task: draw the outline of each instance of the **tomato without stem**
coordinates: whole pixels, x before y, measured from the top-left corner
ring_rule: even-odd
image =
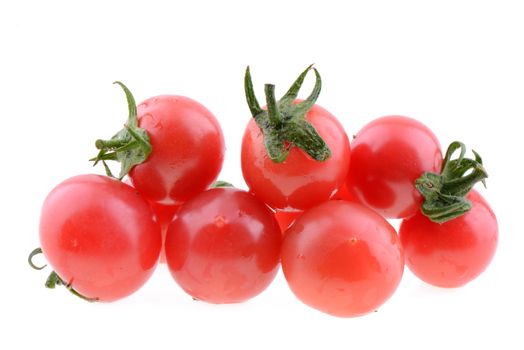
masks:
[[[399,230],[400,238],[405,250],[406,264],[415,275],[430,284],[442,287],[459,287],[474,279],[486,269],[493,257],[496,249],[498,238],[498,227],[496,217],[486,201],[479,193],[473,190],[469,194],[467,198],[472,204],[472,209],[466,213],[449,221],[439,224],[431,221],[421,213],[403,221]]]
[[[402,249],[394,228],[383,218],[373,211],[359,204],[336,200],[324,203],[305,212],[296,221],[285,234],[282,249],[282,266],[285,277],[291,289],[297,297],[307,305],[332,315],[343,317],[359,316],[373,311],[385,302],[395,291],[403,273],[404,259]]]
[[[292,147],[285,161],[278,163],[271,160],[268,156],[264,143],[264,137],[255,121],[251,119],[243,136],[241,157],[242,171],[244,178],[252,193],[273,208],[288,211],[304,210],[328,200],[345,181],[349,167],[350,157],[350,145],[346,134],[342,126],[336,118],[325,109],[315,104],[304,118],[310,122],[331,150],[331,157],[324,161],[316,161],[299,147]]]
[[[400,116],[389,116],[376,119],[365,126],[358,132],[352,143],[352,163],[349,173],[347,186],[362,203],[388,218],[404,218],[416,214],[422,202],[422,198],[415,186],[415,181],[425,172],[439,173],[442,161],[442,154],[439,142],[431,130],[421,123],[413,119]]]
[[[113,301],[129,295],[141,287],[153,272],[158,260],[161,244],[160,228],[153,219],[153,215],[147,201],[133,188],[116,180],[104,176],[92,175],[82,175],[67,179],[50,192],[43,205],[40,221],[40,238],[42,250],[50,264],[63,281],[86,298],[104,301]]]
[[[281,234],[272,212],[261,202],[247,192],[232,188],[215,188],[204,192],[182,205],[168,229],[165,248],[168,267],[175,281],[189,294],[197,299],[213,303],[234,303],[243,301],[253,297],[263,291],[273,281],[278,269],[281,238]]]

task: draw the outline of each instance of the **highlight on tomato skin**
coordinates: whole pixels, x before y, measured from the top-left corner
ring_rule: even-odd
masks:
[[[48,262],[61,279],[77,292],[87,299],[109,302],[123,298],[135,292],[149,279],[157,264],[161,246],[160,226],[153,220],[153,215],[147,201],[133,188],[117,180],[105,176],[93,175],[80,175],[68,179],[56,186],[49,194],[45,200],[42,208],[39,233],[42,250]]]
[[[439,173],[442,162],[442,153],[440,143],[432,131],[422,123],[414,119],[402,116],[387,116],[373,120],[362,128],[356,135],[352,143],[351,164],[346,185],[361,203],[371,208],[386,218],[406,218],[417,213],[422,202],[422,197],[415,187],[415,181],[425,172]]]
[[[202,193],[182,205],[173,221],[169,225],[165,245],[167,264],[171,274],[180,287],[195,299],[213,303],[238,303],[254,297],[266,289],[273,280],[278,270],[280,258],[281,232],[271,210],[250,193],[234,188],[213,188]]]
[[[289,286],[298,299],[315,309],[339,317],[351,317],[360,316],[374,311],[390,298],[397,288],[403,275],[404,255],[399,239],[393,227],[380,215],[362,205],[341,200],[332,200],[304,212],[285,233],[282,247],[281,262],[284,275]]]
[[[463,286],[478,277],[489,265],[496,251],[498,239],[498,224],[494,213],[484,198],[477,191],[472,190],[467,197],[471,202],[473,206],[471,210],[460,216],[441,224],[430,221],[424,214],[418,213],[412,217],[402,221],[399,232],[401,241],[404,247],[407,266],[415,275],[425,282],[439,287],[452,288]]]

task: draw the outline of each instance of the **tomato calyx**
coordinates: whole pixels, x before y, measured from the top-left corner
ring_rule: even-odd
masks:
[[[466,213],[472,208],[472,204],[466,197],[476,183],[481,182],[486,186],[485,180],[488,176],[482,162],[482,158],[472,149],[475,159],[465,158],[466,147],[462,142],[456,141],[449,146],[443,161],[441,173],[439,174],[427,172],[417,179],[415,185],[425,200],[421,208],[422,213],[428,217],[431,221],[438,223],[443,223]],[[454,153],[460,149],[460,153],[459,157],[455,159],[451,159]]]
[[[209,187],[212,188],[233,188],[235,187],[232,183],[222,180],[217,180]]]
[[[300,148],[316,161],[326,161],[331,155],[331,150],[312,125],[304,117],[315,103],[321,91],[321,78],[318,71],[310,65],[307,69],[302,72],[282,98],[276,102],[274,90],[275,86],[271,84],[265,84],[265,91],[267,110],[261,108],[255,96],[249,66],[246,68],[244,84],[247,103],[252,115],[264,136],[264,142],[268,155],[273,162],[279,163],[284,162],[291,148],[295,146]],[[300,89],[307,74],[312,68],[316,77],[315,85],[309,97],[298,103],[294,103]]]
[[[90,160],[94,162],[93,166],[96,166],[100,161],[103,164],[107,175],[111,177],[115,177],[105,162],[109,160],[120,162],[121,167],[118,179],[122,179],[134,166],[142,163],[147,159],[152,150],[148,134],[144,129],[138,127],[137,110],[135,99],[129,89],[122,83],[117,81],[113,83],[120,86],[123,90],[127,99],[129,115],[128,120],[123,129],[118,132],[109,140],[104,140],[100,139],[96,140],[95,145],[99,151],[98,155]]]
[[[86,301],[90,302],[94,302],[98,301],[98,298],[90,298],[85,296],[81,294],[72,287],[72,282],[67,283],[53,270],[48,277],[45,283],[45,288],[53,289],[57,286],[64,286],[69,292],[78,297]],[[41,248],[39,247],[31,252],[28,258],[28,262],[31,267],[36,270],[40,270],[44,269],[47,265],[39,266],[34,264],[33,260],[34,256],[38,255],[43,253]]]

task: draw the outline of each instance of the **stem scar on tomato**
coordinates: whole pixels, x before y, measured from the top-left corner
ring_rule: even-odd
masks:
[[[275,86],[271,84],[265,84],[265,93],[267,110],[261,108],[254,93],[249,65],[246,69],[244,83],[247,103],[253,117],[264,136],[264,143],[270,158],[273,162],[280,163],[286,160],[290,149],[295,146],[303,150],[313,159],[319,161],[325,161],[331,157],[331,150],[311,123],[306,120],[305,116],[315,103],[321,91],[321,78],[318,71],[310,65],[302,72],[282,98],[276,102],[275,93]],[[315,85],[309,97],[298,103],[294,102],[307,74],[312,68],[316,77]]]
[[[440,174],[425,172],[421,177],[416,180],[415,186],[422,195],[425,200],[421,208],[422,213],[428,217],[431,221],[438,223],[443,223],[466,213],[472,208],[472,204],[466,197],[476,183],[481,182],[486,186],[485,178],[489,177],[482,163],[482,159],[478,153],[473,150],[472,151],[476,159],[465,158],[466,147],[462,142],[456,141],[449,146],[445,156]],[[460,153],[458,159],[451,159],[454,153],[460,149]]]

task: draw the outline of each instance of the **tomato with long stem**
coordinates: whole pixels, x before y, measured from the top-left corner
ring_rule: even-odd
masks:
[[[475,152],[475,159],[464,158],[465,147],[462,143],[454,142],[449,148],[440,174],[432,173],[425,173],[417,181],[416,185],[425,200],[420,212],[410,218],[403,220],[400,227],[400,238],[405,250],[407,265],[413,273],[427,283],[442,287],[459,287],[476,278],[487,268],[495,253],[498,240],[498,224],[494,213],[486,201],[479,193],[472,189],[475,183],[480,181],[484,182],[487,175],[479,155]],[[460,149],[460,156],[456,159],[451,159],[453,153]]]
[[[243,137],[241,156],[242,173],[250,191],[272,208],[284,211],[301,211],[328,200],[345,181],[350,161],[350,145],[343,127],[335,117],[325,109],[315,103],[321,90],[321,77],[315,68],[316,83],[310,96],[302,101],[296,99],[300,88],[310,68],[309,66],[297,79],[286,93],[278,102],[275,98],[274,85],[266,84],[265,89],[267,108],[261,108],[254,94],[249,67],[246,71],[245,86],[247,102],[253,117],[248,124]]]

